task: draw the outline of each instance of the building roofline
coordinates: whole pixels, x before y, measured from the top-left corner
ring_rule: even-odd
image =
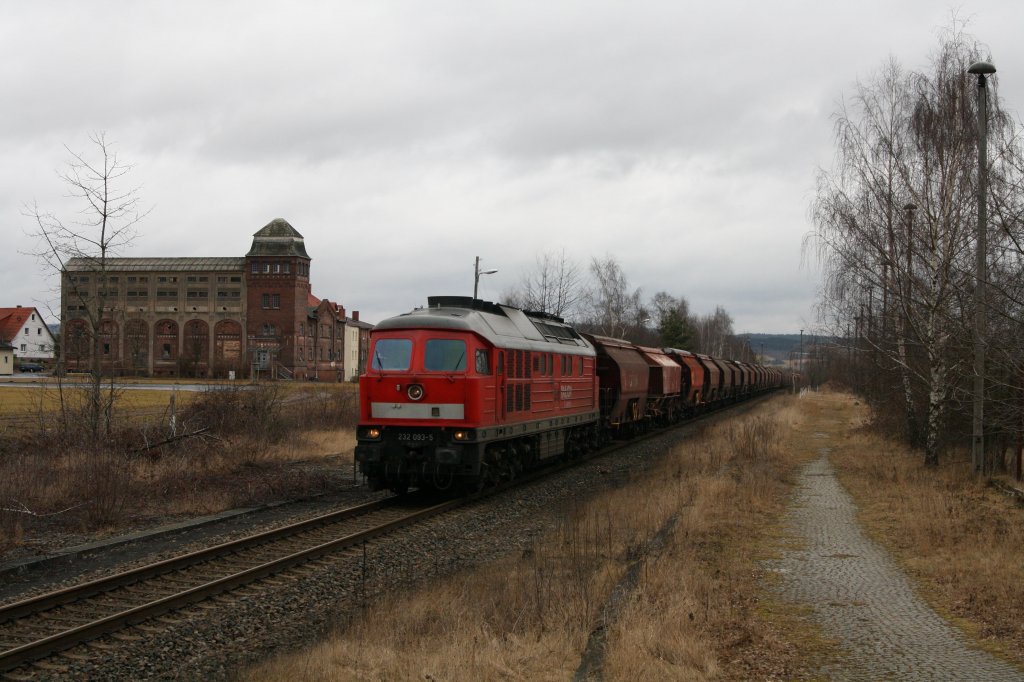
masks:
[[[192,271],[245,270],[245,257],[178,257],[156,258],[149,257],[133,258],[118,257],[105,259],[105,268],[107,272],[144,271],[156,272],[161,271]],[[77,258],[68,259],[63,270],[67,272],[98,272],[101,266],[95,259]]]

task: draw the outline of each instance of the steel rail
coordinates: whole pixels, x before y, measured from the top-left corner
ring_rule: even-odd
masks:
[[[325,542],[179,592],[14,648],[0,653],[0,671],[5,672],[131,625],[139,623],[320,557],[328,553],[369,540],[377,536],[465,504],[467,500],[457,499],[416,511],[374,527]],[[224,544],[13,604],[0,611],[7,621],[37,613],[109,592],[116,589],[198,564],[245,549],[382,508],[394,502],[394,497],[323,516]]]
[[[328,524],[376,511],[394,502],[395,498],[387,498],[330,513],[236,540],[216,545],[172,558],[24,600],[0,607],[0,624],[35,613],[178,570],[227,554],[263,544]]]

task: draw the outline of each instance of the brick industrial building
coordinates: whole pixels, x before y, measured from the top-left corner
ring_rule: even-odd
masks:
[[[149,258],[108,258],[102,270],[93,259],[73,258],[66,263],[61,285],[62,335],[62,359],[67,370],[87,369],[95,348],[104,370],[120,374],[211,377],[259,375],[263,376],[334,381],[349,380],[363,372],[370,326],[359,321],[357,311],[349,318],[341,305],[313,296],[310,280],[310,261],[302,236],[284,219],[276,219],[254,234],[250,251],[243,257]],[[101,321],[95,312],[103,305]]]

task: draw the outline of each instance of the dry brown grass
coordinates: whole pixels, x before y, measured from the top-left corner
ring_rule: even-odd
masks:
[[[5,387],[0,390],[0,416],[39,413],[49,415],[60,410],[62,396],[55,384],[44,384],[37,388],[19,387]],[[168,408],[171,392],[164,390],[133,389],[116,391],[115,408],[119,410],[151,410],[155,408]],[[77,386],[64,386],[64,400],[75,403],[83,389]],[[179,391],[175,394],[179,405],[184,405],[199,394],[193,392]]]
[[[666,465],[677,484],[679,522],[663,557],[647,562],[644,580],[634,599],[618,620],[611,636],[606,672],[610,679],[760,679],[807,674],[827,652],[827,645],[800,617],[798,612],[763,593],[760,562],[771,555],[780,535],[778,523],[784,510],[794,468],[811,457],[812,451],[796,442],[807,435],[806,417],[792,398],[775,402],[771,413],[721,425],[704,440],[684,445]]]
[[[52,413],[60,410],[62,400],[72,403],[79,401],[78,396],[89,388],[82,380],[66,381],[60,386],[53,380],[41,380],[31,386],[3,386],[0,390],[0,418],[6,415],[23,415],[27,413]],[[138,389],[116,388],[115,408],[121,411],[164,409],[168,407],[173,386],[180,384],[223,387],[228,389],[252,386],[247,383],[222,380],[188,380],[117,378],[118,386],[130,385],[143,383],[164,386],[168,388]],[[285,401],[306,400],[320,396],[358,396],[358,385],[350,383],[330,383],[294,382],[290,383],[272,384]],[[190,390],[174,391],[178,407],[186,405],[202,393]]]
[[[344,462],[352,463],[353,457],[353,452],[356,442],[356,432],[354,428],[348,427],[340,427],[332,429],[318,429],[305,431],[298,435],[298,441],[293,444],[281,444],[274,449],[280,457],[290,457],[294,459],[305,459],[335,455],[341,455]]]
[[[364,616],[326,643],[244,673],[245,679],[491,680],[570,680],[613,588],[634,562],[641,562],[639,584],[608,631],[605,679],[753,679],[792,677],[809,669],[824,646],[794,612],[763,594],[761,561],[773,547],[794,467],[815,454],[811,448],[799,452],[788,443],[806,420],[791,398],[780,398],[758,408],[752,416],[717,426],[677,448],[653,473],[622,488],[576,504],[554,530],[522,556],[509,557],[478,570],[447,578],[408,594],[394,594],[371,606]],[[663,528],[672,528],[661,547],[650,541]]]
[[[987,648],[1024,664],[1024,510],[970,472],[969,456],[961,452],[945,459],[937,470],[923,467],[923,453],[910,451],[901,444],[872,434],[859,425],[869,417],[864,407],[858,405],[845,436],[829,455],[844,486],[852,493],[860,508],[860,518],[874,537],[888,547],[923,588],[923,594],[939,612],[954,617]],[[854,410],[854,398],[841,395],[832,397],[847,411]]]
[[[177,433],[202,433],[190,438],[163,443],[170,435],[167,409],[140,421],[135,400],[128,400],[115,406],[113,431],[97,439],[86,438],[79,418],[81,408],[70,394],[65,404],[72,428],[53,428],[60,422],[50,412],[0,436],[0,552],[21,546],[53,547],[66,534],[115,532],[174,516],[193,516],[327,491],[339,481],[341,467],[351,465],[357,393],[346,387],[307,387],[280,391],[271,386],[207,393],[179,394]],[[131,399],[138,392],[125,391],[123,395]]]

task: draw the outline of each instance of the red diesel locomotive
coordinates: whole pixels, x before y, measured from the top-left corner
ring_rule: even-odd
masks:
[[[410,486],[439,489],[472,488],[508,477],[551,458],[583,452],[595,446],[600,434],[594,349],[588,341],[559,318],[465,297],[430,297],[427,307],[383,321],[372,331],[367,372],[360,378],[361,417],[357,435],[356,459],[372,487],[404,491]]]
[[[559,457],[572,457],[598,447],[606,438],[637,434],[650,426],[673,423],[700,410],[738,400],[782,385],[782,376],[777,370],[716,359],[679,350],[638,347],[625,340],[580,334],[560,318],[466,297],[429,297],[428,306],[381,322],[372,332],[367,371],[360,379],[360,414],[355,459],[372,488],[404,492],[411,487],[457,491],[477,489]]]

